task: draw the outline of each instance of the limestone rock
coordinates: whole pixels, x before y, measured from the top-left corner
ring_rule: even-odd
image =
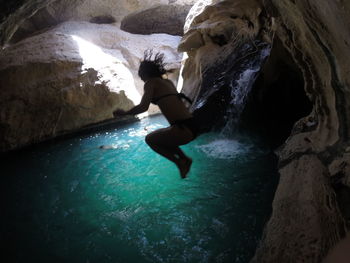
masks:
[[[182,52],[187,52],[187,54],[182,71],[183,83],[183,89],[185,93],[194,98],[198,93],[201,86],[201,78],[202,73],[213,65],[218,64],[225,59],[228,55],[232,53],[234,48],[247,39],[252,39],[257,36],[261,28],[261,26],[258,21],[261,10],[261,4],[257,1],[246,1],[242,0],[232,1],[211,1],[203,0],[197,2],[190,11],[185,26],[185,33],[179,45],[178,50]]]
[[[121,29],[127,32],[138,34],[167,33],[173,35],[183,35],[183,29],[186,17],[191,6],[187,5],[183,6],[179,5],[161,5],[159,6],[142,11],[130,14],[123,19],[121,23]]]
[[[337,157],[333,160],[333,161],[329,166],[330,176],[334,178],[335,181],[336,179],[336,183],[340,183],[350,189],[350,150],[346,152],[341,156]]]
[[[346,233],[343,210],[344,204],[349,204],[349,197],[346,201],[338,198],[338,188],[334,186],[332,176],[337,174],[342,176],[339,184],[349,192],[348,181],[349,175],[347,150],[350,144],[350,76],[349,72],[350,42],[350,4],[343,1],[292,1],[286,0],[239,1],[201,0],[192,7],[185,24],[185,32],[178,50],[186,52],[182,70],[183,88],[187,94],[194,98],[199,94],[202,88],[209,85],[203,77],[213,66],[219,67],[225,57],[233,51],[236,43],[258,38],[273,42],[277,39],[289,54],[297,69],[301,70],[305,91],[312,104],[312,112],[297,122],[291,131],[290,136],[278,150],[280,172],[281,178],[273,204],[273,212],[253,262],[321,262],[330,250]],[[270,32],[275,36],[272,40]]]
[[[292,161],[282,169],[280,171],[280,180],[273,204],[274,209],[273,214],[265,230],[266,236],[253,262],[305,262],[316,263],[321,262],[326,255],[330,248],[334,246],[344,232],[344,223],[336,204],[336,196],[327,179],[327,169],[315,155],[306,155]]]
[[[77,1],[65,0],[26,0],[24,5],[19,8],[5,18],[3,23],[0,24],[0,46],[6,45],[12,37],[11,43],[14,43],[27,37],[37,32],[59,24],[66,21],[88,21],[94,23],[114,24],[119,25],[123,18],[131,13],[143,11],[153,8],[160,5],[165,6],[178,6],[176,14],[171,14],[171,18],[180,21],[175,15],[181,13],[181,6],[187,6],[195,4],[196,0],[106,0],[102,1],[98,0],[81,0]],[[169,20],[168,25],[175,25],[180,26],[179,22],[171,23]],[[159,30],[153,33],[167,33]],[[158,14],[164,17],[164,14],[160,13]],[[172,11],[175,8],[170,7]],[[163,20],[159,18],[157,21]]]
[[[313,104],[313,111],[309,116],[296,123],[290,137],[279,151],[281,180],[273,204],[273,213],[258,251],[255,262],[321,262],[328,252],[345,234],[344,221],[344,215],[339,207],[344,207],[343,202],[349,203],[349,200],[335,199],[334,194],[339,195],[338,188],[331,182],[335,179],[329,177],[340,171],[343,173],[343,190],[349,175],[343,159],[349,155],[345,152],[349,144],[350,102],[350,84],[349,62],[346,58],[350,56],[349,44],[350,20],[349,14],[350,4],[342,1],[301,1],[274,0],[265,2],[267,6],[274,10],[276,17],[276,35],[282,42],[291,55],[303,74],[305,89]],[[312,222],[299,220],[300,211],[306,203],[312,203],[314,208],[307,213]],[[281,236],[278,230],[283,231],[281,226],[287,227],[303,234],[303,238],[296,235]],[[300,193],[306,191],[315,192],[307,198],[299,194],[289,197],[285,192]],[[310,248],[310,240],[318,241]],[[308,163],[310,153],[314,155]],[[287,222],[288,218],[298,219]],[[325,226],[321,229],[320,222]],[[332,10],[330,14],[327,10]]]
[[[105,1],[97,0],[82,0],[78,1],[62,0],[58,0],[46,8],[59,20],[62,21],[74,20],[85,21],[90,21],[90,19],[96,16],[109,15],[115,18],[116,21],[120,23],[123,18],[131,13],[135,12],[149,9],[155,7],[159,5],[180,5],[180,6],[193,4],[195,0],[123,0],[103,0]]]
[[[164,53],[171,68],[179,68],[179,55],[174,51],[179,41],[179,37],[165,35],[135,36],[110,25],[99,25],[86,22],[67,22],[49,31],[22,41],[4,50],[0,58],[0,83],[1,89],[0,106],[0,123],[1,151],[7,150],[35,142],[77,129],[89,124],[96,123],[113,117],[112,112],[117,108],[127,109],[139,102],[143,89],[143,83],[137,78],[137,69],[144,50],[148,48],[153,48]]]

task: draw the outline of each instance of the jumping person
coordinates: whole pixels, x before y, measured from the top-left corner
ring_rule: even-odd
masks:
[[[140,103],[127,111],[118,109],[114,112],[114,116],[129,115],[134,115],[139,114],[148,110],[150,103],[158,105],[162,113],[170,124],[170,127],[159,129],[148,134],[145,139],[146,143],[156,152],[176,164],[180,172],[181,178],[185,178],[189,171],[192,163],[192,159],[184,154],[184,152],[178,146],[186,144],[196,138],[198,130],[196,124],[192,115],[182,99],[184,95],[177,92],[176,88],[170,80],[162,78],[167,72],[164,67],[164,55],[160,53],[155,54],[152,60],[152,51],[146,51],[144,54],[144,59],[141,61],[138,72],[139,77],[145,82],[144,87],[144,93]]]

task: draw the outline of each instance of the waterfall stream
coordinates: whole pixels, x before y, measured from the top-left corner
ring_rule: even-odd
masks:
[[[252,87],[266,59],[270,55],[271,45],[260,41],[254,41],[242,44],[235,48],[231,52],[224,60],[211,67],[203,72],[203,79],[201,89],[192,107],[195,115],[197,114],[201,120],[201,123],[205,122],[207,126],[214,127],[220,125],[223,134],[232,134],[236,127]]]

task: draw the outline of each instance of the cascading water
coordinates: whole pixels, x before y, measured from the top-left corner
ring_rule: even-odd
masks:
[[[237,129],[241,115],[245,107],[248,97],[264,63],[270,54],[271,48],[271,44],[258,40],[241,43],[237,45],[228,45],[224,51],[224,59],[204,71],[201,89],[192,106],[192,110],[199,123],[203,125],[201,131],[209,131],[216,130],[218,134],[215,139],[207,145],[202,148],[207,154],[230,158],[236,155],[238,149],[242,150],[246,147],[239,142],[243,137],[237,133]]]
[[[204,71],[202,84],[200,93],[197,96],[197,98],[192,107],[195,115],[197,115],[203,125],[208,126],[204,130],[212,127],[219,126],[222,134],[232,134],[236,127],[241,114],[244,108],[247,98],[264,62],[270,53],[271,45],[257,40],[244,43],[233,49],[229,56],[225,56],[224,60]]]

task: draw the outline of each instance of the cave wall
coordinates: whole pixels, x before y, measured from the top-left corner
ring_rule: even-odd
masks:
[[[199,94],[202,87],[206,85],[203,73],[221,63],[228,45],[234,48],[235,44],[254,38],[258,38],[269,42],[272,33],[289,57],[286,63],[303,83],[304,97],[300,96],[289,104],[304,104],[305,96],[310,104],[295,122],[285,140],[276,151],[279,158],[280,182],[275,195],[272,215],[266,227],[264,236],[252,262],[321,262],[327,254],[346,234],[349,221],[349,208],[345,208],[349,201],[349,168],[350,164],[349,129],[350,108],[349,103],[349,45],[350,33],[349,12],[350,4],[343,1],[315,1],[311,0],[297,1],[282,0],[260,1],[202,1],[196,3],[190,12],[185,27],[185,33],[178,50],[187,52],[182,72],[184,91],[194,99]],[[281,89],[286,88],[280,83]]]
[[[350,175],[348,167],[350,166],[349,149],[349,90],[349,54],[349,18],[350,5],[344,1],[306,1],[265,1],[266,6],[276,18],[276,35],[281,39],[284,46],[290,53],[303,75],[305,90],[313,105],[312,113],[295,124],[290,136],[278,151],[279,161],[280,181],[273,204],[273,213],[265,232],[265,236],[255,258],[255,262],[320,262],[342,237],[343,239],[347,230],[345,212],[340,210],[344,202],[348,203],[348,200],[339,198],[339,184],[345,186]]]
[[[274,149],[284,143],[289,136],[294,125],[300,119],[309,115],[313,109],[313,105],[305,92],[303,75],[300,69],[293,60],[290,53],[285,49],[280,39],[275,34],[271,51],[258,76],[249,95],[242,114],[238,123],[238,129],[258,136]]]

